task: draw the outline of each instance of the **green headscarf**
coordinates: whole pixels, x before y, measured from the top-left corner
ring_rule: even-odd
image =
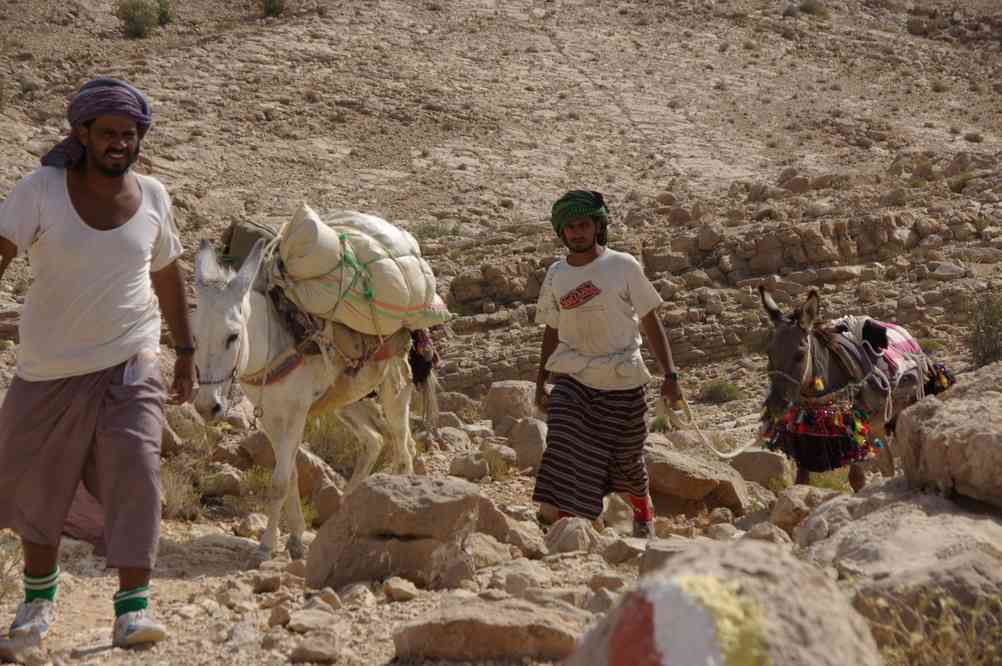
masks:
[[[562,238],[564,226],[571,220],[582,217],[591,217],[595,222],[597,227],[596,242],[600,245],[606,245],[609,213],[601,193],[595,191],[575,190],[566,193],[553,204],[551,212],[551,224],[556,234]]]

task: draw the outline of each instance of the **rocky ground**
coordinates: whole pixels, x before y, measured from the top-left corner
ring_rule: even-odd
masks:
[[[432,445],[423,462],[430,478],[465,475],[511,519],[532,526],[529,473],[481,475],[483,443],[531,450],[534,424],[489,421],[492,383],[533,377],[541,334],[532,322],[540,278],[561,249],[547,223],[549,204],[565,189],[584,186],[605,192],[614,216],[610,244],[638,255],[666,301],[662,313],[700,424],[720,443],[746,443],[765,389],[762,342],[768,330],[753,288],[767,283],[782,305],[797,303],[811,286],[821,289],[824,315],[868,314],[904,324],[958,371],[970,365],[964,339],[972,309],[1002,284],[1002,115],[1002,13],[994,0],[641,1],[563,0],[288,0],[284,16],[262,20],[258,1],[176,3],[176,21],[143,40],[125,40],[109,0],[9,0],[0,7],[0,194],[7,191],[63,133],[66,98],[87,79],[103,74],[125,77],[150,95],[157,118],[138,168],[163,180],[172,194],[185,247],[192,252],[202,237],[217,240],[233,221],[283,222],[303,199],[316,208],[349,207],[382,215],[414,233],[438,276],[440,292],[457,316],[441,341],[443,382],[454,414],[445,442]],[[598,545],[530,560],[532,571],[511,573],[498,561],[451,590],[421,590],[413,601],[392,601],[375,581],[367,590],[332,590],[341,604],[322,631],[269,628],[274,606],[299,611],[315,601],[298,565],[273,564],[272,573],[239,573],[252,545],[233,534],[244,516],[218,511],[211,500],[195,522],[167,520],[156,592],[157,607],[172,629],[172,641],[140,655],[109,649],[112,577],[82,543],[67,551],[60,618],[40,663],[285,663],[292,659],[371,664],[401,663],[393,639],[405,622],[468,605],[535,598],[525,590],[562,588],[552,596],[582,613],[602,612],[603,591],[633,583],[639,571],[636,559],[613,565]],[[710,527],[710,507],[701,496],[662,500],[684,514],[661,521],[661,535],[736,537],[754,526]],[[17,306],[29,284],[28,266],[17,259],[0,286],[0,334],[13,340]],[[858,520],[908,514],[908,494],[892,488],[852,515]],[[761,483],[728,510],[751,514],[776,500]],[[720,405],[698,398],[715,379],[733,383],[738,398]],[[694,448],[679,438],[651,443],[665,469],[682,464],[669,454]],[[231,454],[212,453],[218,463],[256,462],[231,453],[245,434],[239,426],[219,436]],[[554,623],[571,637],[590,619],[566,609]],[[15,351],[9,342],[0,354],[0,385],[11,381]],[[788,536],[821,498],[813,497],[797,520],[773,519]],[[719,485],[731,478],[718,470],[703,473]],[[178,450],[191,449],[190,433],[179,432]],[[812,558],[837,571],[830,554]],[[1,610],[12,611],[16,598],[6,596]]]

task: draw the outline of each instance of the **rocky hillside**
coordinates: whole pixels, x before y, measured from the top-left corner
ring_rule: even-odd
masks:
[[[143,40],[125,39],[111,0],[6,0],[0,7],[0,200],[65,130],[65,101],[83,82],[99,74],[125,77],[150,95],[156,119],[138,168],[163,180],[173,197],[184,245],[191,252],[202,238],[217,240],[235,220],[282,224],[304,199],[317,209],[347,207],[380,214],[415,233],[438,276],[440,292],[457,317],[442,335],[443,378],[453,419],[448,442],[432,447],[424,468],[433,479],[457,474],[474,480],[507,518],[532,527],[531,474],[494,474],[482,451],[486,443],[521,450],[538,440],[538,423],[485,424],[492,383],[534,377],[541,334],[533,322],[535,299],[546,267],[563,253],[548,224],[549,205],[565,189],[584,187],[604,191],[612,209],[611,246],[636,254],[666,301],[662,311],[688,393],[697,398],[708,381],[725,379],[739,387],[736,401],[695,404],[700,423],[734,444],[746,440],[763,395],[766,322],[753,288],[767,283],[781,304],[796,303],[813,287],[821,289],[824,315],[867,314],[902,323],[959,370],[968,362],[962,339],[978,299],[1002,286],[1002,9],[995,0],[621,0],[289,0],[281,17],[262,19],[259,0],[174,2],[175,20]],[[421,590],[417,602],[394,603],[411,592],[332,589],[326,601],[303,589],[304,570],[283,562],[262,574],[235,575],[249,545],[231,534],[241,520],[168,521],[160,588],[177,641],[152,653],[155,662],[232,663],[277,663],[337,659],[350,652],[360,664],[436,656],[397,634],[400,625],[433,609],[517,599],[550,609],[547,647],[531,655],[499,652],[499,657],[548,660],[609,604],[639,574],[636,545],[620,545],[615,556],[583,529],[577,547],[554,546],[546,560],[510,558],[533,550],[497,528],[478,543],[476,575],[442,591]],[[87,652],[104,628],[113,581],[89,552],[72,551],[63,601],[76,619],[56,632],[50,660],[62,663],[131,663],[131,654]],[[329,648],[298,644],[312,629],[269,629],[274,607],[302,613],[323,602],[338,616],[337,631],[319,633]],[[710,527],[708,489],[663,505],[685,510],[662,525],[661,534],[703,535]],[[17,305],[29,284],[29,267],[19,258],[0,284],[0,337],[14,340]],[[878,525],[915,503],[896,485],[852,516]],[[233,453],[240,433],[216,433],[230,449],[212,452],[214,464],[232,466],[238,482],[262,461]],[[723,509],[751,513],[776,501],[754,463],[755,486]],[[0,352],[0,386],[10,383],[15,352],[9,342]],[[688,446],[662,441],[661,465],[689,469],[673,455]],[[776,518],[784,537],[765,527],[757,537],[788,544],[795,524]],[[799,523],[822,498],[793,497]],[[700,468],[715,489],[734,473]],[[827,552],[814,558],[837,575],[839,559]],[[499,615],[518,618],[526,610],[516,604]],[[484,534],[472,517],[463,534]],[[742,536],[719,526],[710,535]],[[823,537],[801,535],[804,548]],[[191,444],[181,432],[178,451]]]

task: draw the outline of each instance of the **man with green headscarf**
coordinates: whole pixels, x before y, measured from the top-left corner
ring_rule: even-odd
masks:
[[[551,224],[568,249],[568,255],[550,266],[540,292],[536,320],[545,325],[535,402],[548,416],[547,446],[538,472],[533,501],[556,509],[558,517],[577,516],[594,521],[602,514],[604,497],[613,491],[621,493],[634,507],[634,536],[650,537],[653,530],[653,512],[643,448],[647,433],[645,387],[652,377],[641,356],[642,333],[665,375],[660,394],[674,403],[682,398],[668,340],[656,312],[662,301],[634,256],[607,248],[609,212],[601,193],[576,189],[563,195],[552,207]],[[553,390],[547,395],[545,383],[552,374],[555,378]]]

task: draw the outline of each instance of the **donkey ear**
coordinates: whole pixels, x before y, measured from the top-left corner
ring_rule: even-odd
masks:
[[[800,311],[798,318],[798,322],[805,331],[811,331],[819,316],[819,292],[815,289],[811,289],[807,298]]]
[[[203,285],[207,283],[218,279],[220,274],[220,269],[216,257],[215,252],[208,240],[202,239],[196,256],[195,265],[195,280],[197,285]]]
[[[234,291],[242,297],[248,293],[253,284],[260,269],[264,256],[265,247],[267,243],[265,239],[259,239],[254,245],[250,252],[244,261],[239,272],[230,283],[229,289]]]
[[[759,285],[759,291],[763,307],[774,324],[778,324],[783,319],[783,315],[780,309],[771,295],[767,290],[764,285]]]

